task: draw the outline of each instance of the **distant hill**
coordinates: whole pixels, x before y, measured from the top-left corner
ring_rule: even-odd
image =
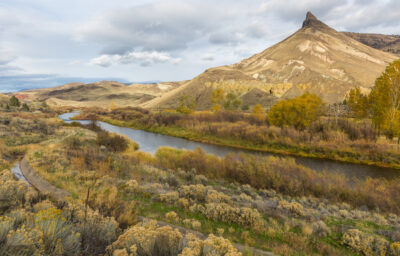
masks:
[[[397,58],[395,55],[375,49],[364,44],[343,33],[338,32],[317,19],[310,11],[306,17],[301,28],[291,36],[264,51],[238,63],[209,69],[193,79],[182,84],[182,86],[144,104],[147,108],[156,108],[161,107],[172,108],[177,106],[178,100],[182,95],[187,95],[196,101],[198,110],[211,107],[210,97],[213,89],[222,88],[227,92],[232,92],[237,94],[248,102],[248,94],[257,94],[260,90],[275,97],[253,97],[253,105],[259,103],[268,105],[280,98],[291,98],[299,95],[307,91],[315,93],[328,103],[342,101],[349,90],[357,86],[361,87],[367,91],[373,86],[375,80],[390,62]]]
[[[24,98],[26,100],[33,100],[46,101],[48,105],[61,106],[71,106],[90,107],[94,106],[101,107],[109,107],[113,103],[117,106],[136,106],[155,98],[159,97],[165,93],[178,87],[180,83],[178,82],[147,84],[132,84],[128,85],[121,83],[110,81],[100,81],[98,82],[85,84],[83,83],[70,83],[56,87],[31,90],[15,93],[13,94]]]
[[[395,54],[400,55],[400,35],[386,35],[380,34],[364,33],[342,32],[343,33],[348,36],[351,37],[356,40],[373,48],[381,50],[387,52]]]
[[[9,100],[9,97],[5,95],[0,93],[0,103],[1,105],[5,105],[8,104]]]

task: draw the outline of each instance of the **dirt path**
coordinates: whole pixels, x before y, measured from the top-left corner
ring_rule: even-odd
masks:
[[[28,163],[24,157],[20,163],[20,168],[22,173],[28,182],[39,191],[44,194],[49,194],[54,196],[58,201],[70,195],[70,193],[64,190],[58,188],[51,184],[45,180],[38,174],[35,171]],[[249,254],[255,256],[274,256],[271,252],[264,251],[253,247],[248,247],[244,245],[240,244],[234,244],[235,248],[244,254]],[[207,235],[197,231],[177,226],[161,221],[157,221],[158,226],[165,226],[167,225],[177,229],[183,234],[192,233],[201,239],[206,239]],[[143,221],[148,220],[146,217],[138,216],[139,221]]]
[[[48,194],[54,196],[57,200],[61,200],[65,197],[70,196],[70,193],[64,190],[58,188],[51,184],[45,180],[38,174],[36,173],[26,160],[27,159],[23,158],[20,163],[20,168],[21,172],[28,182],[39,191],[44,194]]]

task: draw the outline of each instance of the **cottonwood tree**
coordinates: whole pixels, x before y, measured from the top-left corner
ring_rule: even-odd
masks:
[[[376,81],[374,86],[369,96],[371,104],[372,120],[377,128],[384,130],[387,136],[391,138],[400,135],[400,59],[390,64],[382,74]]]
[[[368,117],[369,111],[369,100],[368,96],[362,93],[359,87],[350,90],[349,94],[346,100],[346,103],[350,108],[355,118],[364,118]]]
[[[266,117],[266,113],[265,111],[261,105],[262,104],[258,104],[254,106],[252,110],[252,115],[259,120],[263,121],[263,119],[264,121]]]
[[[211,99],[213,106],[213,111],[216,112],[220,110],[222,105],[225,98],[225,93],[223,89],[219,88],[214,90],[213,90],[212,94]]]
[[[238,96],[232,93],[228,93],[225,100],[223,105],[225,110],[238,110],[242,102],[238,97]]]
[[[293,126],[298,130],[302,130],[310,125],[314,121],[318,119],[323,113],[324,108],[324,104],[320,98],[314,94],[306,93],[301,96],[288,100],[281,100],[275,105],[271,108],[268,114],[267,119],[270,124],[282,127],[289,126]]]

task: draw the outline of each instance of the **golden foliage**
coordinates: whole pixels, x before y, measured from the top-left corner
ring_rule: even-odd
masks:
[[[281,100],[275,105],[271,108],[268,114],[268,119],[269,123],[280,127],[293,126],[297,129],[301,130],[307,127],[314,121],[322,114],[324,105],[322,101],[319,97],[314,94],[305,93],[305,94],[296,98],[288,100]]]
[[[252,110],[252,115],[256,118],[261,121],[264,121],[266,117],[266,113],[264,109],[262,108],[261,104],[258,104],[254,106]]]

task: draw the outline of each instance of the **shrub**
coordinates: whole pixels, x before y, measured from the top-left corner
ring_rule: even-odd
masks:
[[[134,201],[125,201],[123,197],[123,193],[120,193],[119,189],[114,185],[108,184],[108,188],[104,189],[100,181],[97,183],[93,194],[90,196],[89,203],[94,209],[98,209],[103,215],[108,216],[114,216],[123,228],[131,225],[136,222],[137,214]]]
[[[394,256],[396,256],[400,255],[400,244],[399,242],[395,242],[396,243],[392,243],[390,246],[390,254]]]
[[[201,228],[201,222],[200,222],[196,220],[192,220],[191,224],[192,228],[196,230],[200,230]]]
[[[17,181],[12,173],[8,170],[3,170],[5,171],[0,172],[0,214],[4,214],[4,212],[14,209],[22,207],[26,204],[29,205],[33,204],[37,200],[39,196],[37,192],[31,187],[28,187],[24,181],[20,180]]]
[[[300,204],[296,202],[289,202],[285,200],[280,200],[282,201],[279,201],[278,209],[280,209],[288,211],[292,213],[300,216],[304,215],[303,208],[304,207]]]
[[[126,253],[140,256],[149,255],[164,255],[169,256],[178,255],[181,250],[180,246],[180,242],[183,237],[181,233],[176,229],[174,231],[170,226],[158,227],[156,226],[155,222],[148,222],[148,223],[136,225],[130,228],[113,243],[107,249],[107,253],[111,256],[117,250],[126,250]]]
[[[75,255],[79,248],[80,245],[79,240],[80,234],[75,232],[72,228],[67,222],[61,211],[55,208],[50,208],[46,210],[42,210],[35,214],[32,223],[29,223],[41,234],[44,250],[44,254],[51,255],[60,254],[61,251],[65,255]]]
[[[303,95],[293,99],[280,101],[270,109],[267,119],[268,119],[269,123],[282,127],[289,126],[293,126],[297,129],[301,130],[307,127],[321,115],[323,110],[323,104],[321,99],[314,94],[307,93]]]
[[[209,190],[205,199],[205,202],[210,203],[224,203],[231,204],[232,202],[230,197],[229,196],[214,190]]]
[[[185,185],[180,187],[179,190],[179,195],[189,200],[203,202],[205,201],[205,196],[206,198],[207,192],[206,187],[200,184],[196,184],[198,185]]]
[[[175,191],[171,191],[173,192],[168,192],[164,194],[160,194],[160,201],[163,202],[170,204],[173,204],[178,201],[179,197],[179,193]]]
[[[207,203],[205,207],[203,214],[208,218],[218,221],[229,223],[235,223],[242,226],[255,228],[256,229],[263,229],[265,221],[258,211],[255,209],[248,208],[242,207],[244,208],[239,208],[233,207],[224,203],[214,204],[216,203]]]
[[[127,140],[123,137],[119,135],[117,135],[111,136],[108,132],[102,131],[97,134],[97,142],[101,147],[101,145],[115,152],[120,152],[124,151],[128,148],[129,144]]]
[[[184,209],[188,209],[190,205],[190,204],[188,200],[184,198],[180,198],[175,204],[176,206]]]
[[[317,235],[320,236],[325,236],[329,234],[330,233],[330,229],[329,228],[324,222],[320,220],[321,221],[314,222],[312,225],[312,233]]]
[[[71,149],[76,150],[80,148],[82,144],[79,138],[78,138],[74,136],[70,137],[69,137],[65,139],[65,143],[69,149]]]
[[[300,224],[302,234],[306,235],[307,236],[311,235],[313,232],[313,228],[308,224],[304,222],[302,222],[301,225]]]
[[[357,229],[350,229],[344,233],[342,239],[342,243],[350,247],[357,252],[362,253],[367,256],[378,255],[386,255],[387,250],[389,242],[384,239],[361,231]]]
[[[169,212],[165,214],[165,218],[170,222],[174,222],[173,223],[178,221],[178,217],[179,218],[176,212],[172,211]]]

